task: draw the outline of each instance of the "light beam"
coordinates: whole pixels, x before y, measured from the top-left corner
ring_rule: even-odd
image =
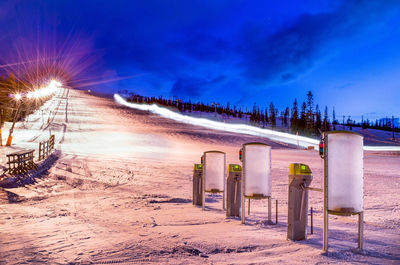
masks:
[[[164,117],[180,122],[200,126],[211,129],[230,132],[263,137],[278,142],[305,147],[312,146],[317,150],[318,148],[319,140],[307,137],[294,135],[289,133],[280,132],[268,129],[260,128],[244,124],[236,124],[224,123],[201,118],[193,117],[181,114],[159,106],[155,104],[148,105],[132,103],[128,102],[118,94],[114,94],[114,98],[117,103],[127,107],[145,111],[149,111]],[[364,150],[373,151],[400,151],[400,146],[364,146]]]

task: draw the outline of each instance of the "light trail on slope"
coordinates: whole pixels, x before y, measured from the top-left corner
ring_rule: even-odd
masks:
[[[130,108],[146,111],[149,111],[160,116],[180,122],[216,130],[231,132],[250,135],[264,137],[276,141],[297,146],[305,147],[312,146],[316,149],[318,149],[319,140],[307,137],[294,135],[292,134],[266,129],[256,127],[244,124],[240,124],[224,123],[203,118],[193,117],[181,114],[159,106],[155,104],[147,105],[128,102],[118,94],[114,94],[114,99],[117,103]],[[371,151],[400,151],[400,146],[364,146],[364,150]]]

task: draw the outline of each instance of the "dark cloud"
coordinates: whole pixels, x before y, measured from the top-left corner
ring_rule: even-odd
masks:
[[[209,90],[213,85],[219,85],[226,79],[225,76],[220,75],[210,80],[206,80],[198,78],[180,78],[174,83],[171,91],[171,95],[180,98],[198,98],[202,92]]]
[[[336,9],[330,12],[311,14],[304,14],[300,16],[293,22],[278,30],[271,35],[266,35],[262,28],[250,31],[245,31],[243,35],[243,42],[239,51],[243,57],[243,63],[244,73],[250,80],[265,83],[273,83],[286,82],[292,80],[309,69],[321,58],[335,52],[327,48],[327,44],[353,36],[366,29],[384,21],[388,13],[392,11],[394,7],[399,5],[399,1],[386,1],[355,0],[351,1],[343,1],[343,4]]]

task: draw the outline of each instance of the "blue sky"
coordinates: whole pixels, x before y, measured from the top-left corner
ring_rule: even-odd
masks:
[[[111,93],[124,88],[143,95],[188,98],[196,101],[229,103],[251,108],[255,102],[261,107],[268,105],[271,100],[280,109],[292,105],[294,98],[303,101],[308,90],[312,91],[321,108],[328,106],[330,113],[335,106],[337,115],[365,116],[371,118],[395,115],[400,117],[400,49],[400,5],[398,1],[351,0],[345,1],[197,1],[172,0],[168,1],[74,1],[15,1],[0,2],[0,65],[34,58],[38,54],[43,58],[63,58],[55,62],[68,72],[69,84]],[[13,68],[2,67],[3,71],[17,71]]]

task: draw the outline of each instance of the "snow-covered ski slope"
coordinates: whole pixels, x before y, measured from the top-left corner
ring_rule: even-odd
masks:
[[[149,111],[160,116],[180,122],[200,126],[211,129],[220,130],[229,132],[245,134],[263,137],[276,141],[289,144],[296,145],[303,147],[313,146],[314,148],[318,148],[319,141],[309,137],[299,136],[288,133],[271,130],[243,124],[232,124],[215,121],[203,118],[193,117],[181,114],[159,106],[156,104],[140,104],[128,102],[118,94],[114,94],[114,98],[117,103],[132,108],[145,111]],[[364,146],[364,150],[375,151],[400,151],[400,146]]]
[[[341,264],[398,264],[400,257],[400,175],[400,156],[390,152],[364,152],[364,168],[365,252],[359,253],[353,249],[357,246],[357,217],[329,216],[329,254],[321,254],[322,242],[322,193],[311,191],[309,204],[314,210],[314,234],[305,241],[294,242],[286,240],[286,232],[289,164],[296,162],[308,164],[313,172],[312,187],[322,188],[322,161],[316,151],[299,150],[263,137],[220,131],[174,121],[148,112],[124,107],[109,99],[95,97],[81,91],[66,90],[57,95],[24,123],[18,123],[14,133],[14,146],[1,148],[1,157],[19,148],[37,148],[39,141],[48,139],[50,132],[56,136],[56,149],[62,154],[47,173],[26,186],[0,190],[0,264],[326,264],[330,263]],[[241,224],[240,219],[228,218],[222,208],[222,195],[206,195],[206,212],[191,204],[193,164],[200,162],[200,157],[206,150],[219,150],[227,153],[227,163],[239,163],[238,151],[243,143],[256,141],[270,144],[272,148],[272,177],[273,221],[277,199],[279,208],[277,225],[268,224],[266,201],[252,201],[250,215],[246,217],[246,225]],[[8,129],[3,128],[3,138]]]

